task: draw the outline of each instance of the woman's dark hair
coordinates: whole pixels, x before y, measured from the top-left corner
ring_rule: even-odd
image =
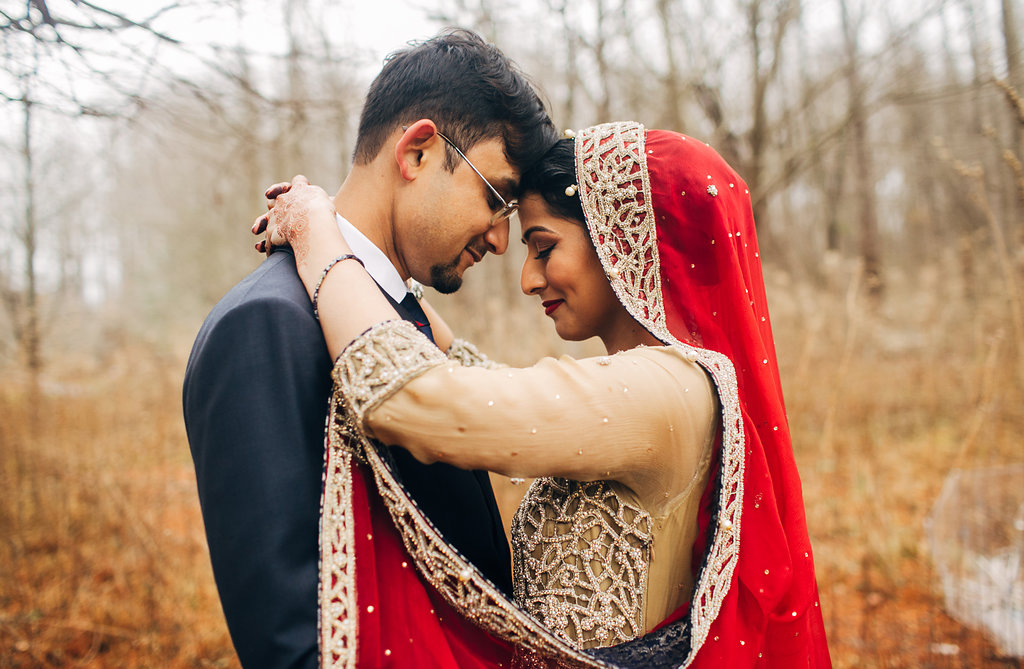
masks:
[[[399,126],[424,118],[430,119],[465,153],[483,139],[502,138],[509,163],[521,171],[534,164],[557,139],[557,134],[539,97],[524,74],[498,49],[473,32],[454,28],[429,40],[391,54],[369,89],[361,116],[354,158],[357,164],[367,164],[377,156],[387,137]],[[453,171],[459,163],[458,154],[448,148],[445,167]]]
[[[577,184],[577,178],[575,162],[575,144],[573,139],[561,139],[545,153],[539,162],[522,175],[521,188],[523,194],[538,194],[543,198],[551,212],[560,217],[586,224],[579,194],[567,195],[566,188]]]

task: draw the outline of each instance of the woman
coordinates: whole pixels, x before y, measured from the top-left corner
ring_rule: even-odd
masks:
[[[588,128],[552,151],[537,172],[524,178],[527,194],[519,205],[523,237],[530,251],[521,276],[524,293],[538,296],[560,335],[568,340],[600,336],[609,356],[590,360],[548,359],[527,370],[491,369],[453,364],[412,327],[400,321],[357,262],[337,262],[349,252],[335,225],[329,200],[320,191],[300,185],[281,195],[271,214],[271,241],[292,243],[301,276],[316,304],[335,366],[335,400],[354,418],[332,426],[331,449],[350,455],[339,476],[328,462],[323,531],[329,538],[352,533],[358,521],[333,494],[332,480],[359,479],[358,460],[365,460],[405,546],[432,593],[492,635],[469,643],[482,664],[526,650],[531,660],[654,666],[829,666],[799,484],[788,435],[748,194],[740,178],[708,146],[678,134],[618,122]],[[405,447],[420,459],[537,478],[513,522],[516,603],[546,627],[521,614],[437,537],[392,477],[372,440]],[[336,614],[328,610],[326,624],[349,642]],[[346,502],[374,506],[369,487]],[[333,585],[348,578],[327,568],[326,580]],[[347,625],[354,607],[351,600],[340,612]]]

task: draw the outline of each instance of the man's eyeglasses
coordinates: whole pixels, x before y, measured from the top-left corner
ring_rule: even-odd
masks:
[[[451,139],[439,131],[437,131],[437,135],[450,145],[466,162],[470,167],[483,181],[487,187],[502,205],[500,209],[492,214],[490,224],[494,225],[508,219],[517,211],[519,204],[517,200],[506,201],[497,190],[482,174]],[[407,130],[407,126],[403,126],[403,130]]]

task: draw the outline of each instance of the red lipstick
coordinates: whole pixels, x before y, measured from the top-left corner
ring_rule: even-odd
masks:
[[[558,299],[556,300],[551,300],[542,302],[542,306],[546,309],[545,310],[546,315],[550,315],[565,301],[562,299]]]

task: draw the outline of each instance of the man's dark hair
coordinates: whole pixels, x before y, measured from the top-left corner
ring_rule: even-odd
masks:
[[[354,156],[355,164],[367,164],[376,157],[388,136],[398,127],[423,118],[430,119],[465,153],[482,140],[497,138],[503,139],[507,160],[521,171],[526,170],[556,141],[557,135],[542,102],[524,74],[494,46],[487,43],[477,34],[464,29],[453,29],[426,41],[391,54],[382,70],[371,85],[362,112]],[[453,171],[461,158],[446,145],[446,169]]]
[[[542,197],[552,214],[567,219],[576,221],[584,225],[586,222],[579,194],[568,196],[565,191],[567,187],[577,183],[577,176],[575,164],[575,144],[573,139],[561,139],[535,164],[522,175],[520,191],[524,194],[536,194]]]

